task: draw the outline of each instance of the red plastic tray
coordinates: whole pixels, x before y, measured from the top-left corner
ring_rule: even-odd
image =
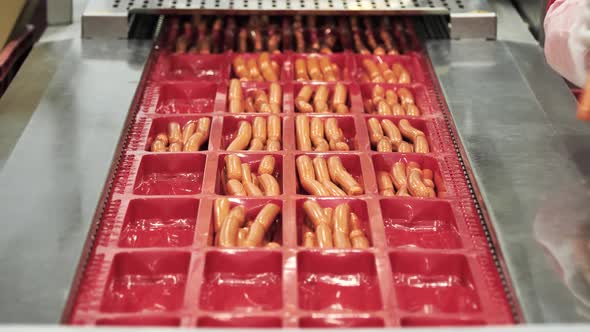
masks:
[[[366,120],[375,116],[363,113],[362,100],[372,85],[347,82],[351,113],[309,116],[336,117],[352,148],[348,152],[307,153],[296,150],[293,99],[303,83],[293,81],[293,60],[300,56],[289,52],[277,56],[282,66],[283,111],[280,115],[282,122],[282,150],[277,152],[240,152],[239,156],[255,170],[262,156],[272,154],[277,162],[276,175],[281,187],[281,196],[259,198],[230,198],[231,205],[244,204],[248,215],[254,215],[266,203],[273,202],[281,206],[281,215],[271,238],[282,245],[281,249],[243,249],[223,250],[212,246],[212,202],[225,194],[220,180],[227,143],[235,133],[238,121],[262,115],[235,115],[227,112],[227,91],[233,54],[209,55],[175,55],[155,52],[156,64],[150,67],[147,84],[125,145],[91,253],[84,268],[79,287],[72,291],[72,307],[66,314],[67,323],[90,325],[148,325],[197,327],[374,327],[509,324],[514,322],[511,310],[443,116],[443,111],[436,102],[427,60],[418,53],[396,57],[383,57],[387,62],[398,61],[406,64],[416,82],[410,86],[424,115],[409,121],[426,133],[433,152],[426,154],[378,153],[370,149]],[[311,197],[300,187],[294,160],[301,154],[329,156],[337,154],[354,177],[364,185],[365,194],[353,197],[317,197],[320,206],[328,207],[347,202],[360,219],[371,245],[368,250],[310,250],[301,247],[302,203]],[[379,196],[376,183],[376,171],[389,169],[397,160],[414,161],[442,175],[446,193],[435,199]],[[210,137],[200,152],[154,153],[147,151],[150,140],[172,120],[182,123],[204,116],[212,118]],[[357,77],[361,56],[346,52],[336,55],[352,77]],[[253,87],[268,88],[268,83],[242,83],[246,90]],[[390,117],[396,122],[402,117]]]

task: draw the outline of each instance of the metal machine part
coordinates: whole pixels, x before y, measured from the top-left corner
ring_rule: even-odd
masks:
[[[308,14],[313,15],[349,15],[353,14],[364,15],[445,15],[450,17],[449,23],[452,39],[471,38],[496,39],[496,15],[491,9],[486,0],[465,1],[461,0],[373,0],[369,1],[353,0],[289,0],[285,1],[269,0],[217,0],[213,1],[183,0],[89,0],[88,5],[83,15],[82,22],[82,37],[87,38],[127,38],[129,18],[134,14],[140,14],[193,13],[198,10],[201,14],[220,14],[247,15],[251,14],[282,15]]]

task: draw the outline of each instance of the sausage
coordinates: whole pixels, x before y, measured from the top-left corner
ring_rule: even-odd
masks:
[[[402,136],[400,131],[398,128],[391,120],[387,119],[383,119],[381,122],[381,126],[383,129],[385,135],[389,138],[392,143],[392,144],[397,145],[402,142]]]
[[[224,157],[226,173],[228,179],[233,179],[241,181],[243,178],[242,168],[242,164],[240,159],[237,155],[233,154],[229,154]]]
[[[296,134],[297,148],[302,151],[312,151],[312,148],[310,134],[310,127],[309,118],[304,115],[298,115],[295,120]]]
[[[330,196],[330,191],[326,188],[318,181],[314,179],[310,178],[306,178],[304,179],[300,179],[301,185],[304,190],[309,194],[315,196]]]
[[[226,150],[228,151],[232,151],[245,150],[248,146],[252,137],[252,127],[250,123],[246,121],[241,121],[239,124],[239,128],[236,136],[232,142],[228,146]]]
[[[303,209],[309,219],[313,224],[316,229],[319,225],[324,224],[328,225],[329,222],[326,215],[320,205],[314,200],[306,200],[303,204]]]
[[[392,179],[396,189],[399,190],[402,188],[407,186],[407,184],[406,165],[402,162],[396,162],[392,167]]]
[[[329,141],[333,143],[333,147],[329,147],[333,150],[338,151],[349,151],[350,149],[350,148],[347,143],[343,142],[339,142]]]
[[[226,193],[231,196],[247,196],[247,194],[244,188],[244,187],[240,181],[234,179],[230,179],[230,180],[226,182]]]
[[[233,61],[233,70],[235,74],[239,79],[244,80],[249,80],[250,78],[250,73],[245,61],[242,56],[236,56]]]
[[[315,108],[315,112],[320,113],[329,112],[327,101],[328,101],[329,91],[328,87],[324,85],[322,85],[317,88],[314,95],[313,102]]]
[[[397,104],[393,104],[395,105],[391,106],[392,115],[397,116],[402,116],[407,114],[402,106],[403,105]]]
[[[255,138],[259,139],[264,144],[267,138],[267,121],[265,117],[264,117],[258,116],[260,117],[256,117],[253,119],[252,128],[252,137]]]
[[[425,136],[421,135],[419,135],[418,137],[417,135],[414,145],[414,151],[417,153],[428,153],[430,152],[429,145]]]
[[[299,81],[308,81],[309,77],[307,73],[307,69],[306,67],[305,60],[300,58],[295,60],[295,64],[296,80]]]
[[[321,119],[322,118],[313,117],[310,121],[310,134],[311,140],[316,147],[320,144],[322,144],[318,142],[324,141],[324,125]]]
[[[365,249],[369,248],[370,244],[367,238],[360,225],[360,219],[354,212],[350,212],[350,220],[351,230],[350,237],[353,249]]]
[[[383,135],[383,130],[377,118],[370,118],[367,122],[368,126],[370,142],[374,145],[378,143],[382,138],[383,140],[384,133]]]
[[[338,205],[335,209],[333,217],[334,223],[333,240],[335,248],[350,248],[352,247],[349,236],[350,232],[350,207],[347,203]]]
[[[416,117],[421,115],[420,109],[414,104],[406,104],[405,107],[406,114],[409,116],[413,116]]]
[[[412,126],[408,120],[404,119],[403,119],[398,122],[399,127],[399,130],[403,136],[409,139],[412,143],[416,143],[416,137],[419,136],[424,136],[424,133],[421,131]]]
[[[281,147],[281,145],[280,141],[273,139],[269,139],[267,142],[267,146],[266,150],[270,152],[279,151],[280,151]]]
[[[244,53],[248,51],[247,42],[247,35],[248,33],[246,28],[244,27],[242,27],[239,32],[238,35],[238,51],[242,53]]]
[[[385,100],[391,108],[394,105],[399,103],[399,100],[397,94],[392,90],[386,90],[385,93]]]
[[[271,140],[275,140],[279,142],[281,141],[281,121],[278,115],[270,115],[267,119],[267,137],[269,141]],[[280,149],[280,143],[279,145],[279,151]]]
[[[444,183],[441,175],[438,171],[434,173],[434,182],[436,189],[437,187],[438,195],[439,197],[443,197],[446,196],[446,187],[445,183]]]
[[[269,91],[269,101],[271,104],[275,104],[280,105],[282,100],[282,89],[279,83],[274,82],[270,84]]]
[[[280,186],[276,178],[273,176],[269,174],[262,174],[258,176],[260,183],[261,188],[264,192],[265,196],[275,196],[280,195]]]
[[[240,247],[245,247],[245,241],[248,235],[249,231],[249,227],[243,227],[238,230],[237,241],[237,246]]]
[[[354,249],[365,249],[369,248],[370,244],[367,238],[362,230],[353,230],[350,234],[350,238],[353,250]]]
[[[323,210],[329,225],[330,229],[333,229],[334,223],[333,221],[334,209],[330,207],[327,207],[323,209]]]
[[[253,81],[263,82],[265,80],[264,79],[257,65],[256,60],[257,59],[251,58],[246,61],[247,67],[249,71],[249,79]]]
[[[158,140],[162,142],[164,145],[165,146],[169,144],[169,142],[168,137],[166,133],[160,133],[156,135],[155,140],[158,141]]]
[[[389,105],[385,100],[380,100],[377,104],[377,114],[382,115],[392,115],[392,111]]]
[[[329,193],[329,196],[347,196],[346,192],[341,189],[335,184],[333,182],[329,180],[325,180],[320,182]]]
[[[331,66],[334,74],[336,78],[336,80],[340,80],[341,77],[340,72],[339,66],[335,63],[332,63]]]
[[[317,152],[325,152],[330,151],[330,146],[328,142],[323,138],[318,138],[314,140],[314,138],[312,138],[312,141],[315,148],[314,151]]]
[[[272,69],[275,73],[278,78],[280,75],[280,67],[277,61],[273,60],[271,60],[271,67]]]
[[[317,238],[314,232],[310,230],[304,224],[303,233],[303,247],[308,248],[315,248],[317,245]]]
[[[232,79],[230,80],[229,91],[229,99],[242,99],[243,97],[243,92],[240,81],[237,79]]]
[[[379,152],[393,152],[393,145],[390,139],[384,137],[377,143],[376,150]]]
[[[328,159],[328,162],[330,177],[334,183],[338,184],[341,187],[346,191],[348,195],[359,195],[363,193],[363,188],[352,176],[344,167],[339,157],[333,156]]]
[[[179,152],[183,151],[183,143],[177,142],[179,143],[174,143],[170,144],[169,148],[169,152]]]
[[[243,181],[242,184],[247,196],[254,197],[260,197],[265,196],[261,189],[256,185],[252,182],[249,182]]]
[[[280,249],[281,247],[282,246],[278,243],[273,241],[274,242],[268,242],[264,247],[264,248],[269,249]]]
[[[200,131],[197,131],[189,138],[187,142],[184,146],[183,150],[188,152],[192,152],[199,151],[201,146],[208,138],[208,133],[204,133]]]
[[[404,68],[403,69],[398,76],[398,83],[401,84],[408,84],[412,83],[412,80],[409,72]]]
[[[275,164],[275,160],[273,156],[269,155],[267,155],[262,158],[258,167],[258,173],[261,174],[272,174],[274,171]]]
[[[377,182],[380,194],[386,196],[394,196],[395,194],[393,183],[390,176],[388,172],[382,171],[378,171],[376,175],[377,175]]]
[[[266,81],[270,82],[274,82],[278,81],[278,76],[271,64],[270,58],[270,54],[267,52],[262,52],[259,57],[258,60],[258,64],[263,77]]]
[[[250,247],[256,247],[261,244],[265,234],[268,230],[274,221],[277,217],[281,209],[279,206],[273,203],[269,203],[264,206],[260,211],[256,217],[253,224],[250,226],[250,230],[247,238],[245,242],[245,246]]]
[[[237,240],[238,232],[240,228],[244,224],[245,218],[245,210],[243,206],[236,206],[229,212],[225,220],[222,224],[219,234],[219,245],[224,248],[233,247],[237,246]]]
[[[371,81],[375,83],[381,83],[385,82],[385,80],[378,68],[376,64],[376,63],[371,60],[367,59],[364,59],[362,63]]]
[[[266,107],[268,108],[269,99],[268,96],[264,90],[262,90],[258,89],[254,91],[254,105],[255,109],[259,112],[265,112],[263,109],[264,105],[268,105]],[[270,113],[270,109],[265,111]]]
[[[226,198],[219,198],[214,201],[213,219],[214,223],[214,229],[216,234],[218,233],[230,210],[230,201]]]
[[[433,173],[431,169],[423,168],[425,169],[422,169],[423,174],[423,178],[424,180],[428,179],[429,180],[433,180]]]
[[[310,157],[306,155],[302,155],[298,157],[297,156],[296,163],[297,170],[300,180],[309,179],[315,180],[314,169],[313,163]]]
[[[315,176],[315,180],[316,179],[321,182],[327,181],[331,181],[328,169],[328,166],[325,159],[319,156],[314,158],[312,162]]]
[[[334,106],[335,107],[340,104],[346,104],[347,96],[347,91],[345,86],[341,83],[337,83],[334,88],[333,99],[332,97],[332,102]]]
[[[385,92],[384,88],[380,85],[376,85],[373,89],[371,99],[374,105],[376,105],[382,100],[384,100],[385,96]]]
[[[310,86],[303,86],[299,92],[295,100],[295,106],[298,111],[302,113],[311,113],[314,111],[313,108],[309,102],[312,96],[313,92],[313,88]]]
[[[408,189],[407,186],[405,187],[400,188],[396,194],[396,196],[401,196],[410,197],[412,196],[408,193]]]
[[[398,88],[397,95],[398,95],[402,105],[413,104],[415,103],[413,93],[412,95],[411,91],[406,88],[400,88],[399,90]]]
[[[204,118],[200,118],[197,122],[196,130],[195,131],[200,133],[208,137],[210,127],[211,123],[211,119],[207,117],[202,117]]]
[[[325,130],[325,135],[331,143],[332,141],[335,143],[339,142],[343,142],[345,141],[345,137],[344,137],[341,129],[339,128],[338,123],[336,118],[329,118],[325,120],[324,128]]]
[[[155,152],[166,152],[166,144],[161,140],[154,140],[151,145],[150,150],[150,151]]]
[[[228,109],[230,113],[239,113],[243,111],[245,106],[242,100],[243,99],[229,99],[229,104]]]
[[[176,53],[186,53],[187,51],[188,46],[188,42],[186,38],[183,36],[179,36],[176,42]]]
[[[307,71],[311,80],[323,80],[323,76],[320,69],[317,57],[311,56],[306,59],[306,63]]]
[[[397,147],[397,152],[404,153],[410,153],[414,152],[413,145],[407,142],[403,141],[399,143]]]
[[[328,57],[323,56],[319,58],[319,63],[320,69],[324,77],[325,81],[332,82],[336,81],[336,77],[334,73],[333,68],[330,61]]]
[[[434,191],[431,187],[426,186],[422,180],[422,173],[420,169],[412,168],[408,176],[408,190],[412,196],[417,197],[435,197]]]
[[[171,145],[171,143],[176,143],[183,142],[182,133],[182,131],[179,123],[173,121],[168,124],[168,141]]]
[[[249,164],[243,163],[241,165],[241,180],[244,182],[249,182],[254,183],[253,176],[251,169]]]
[[[335,107],[334,109],[336,113],[348,113],[349,111],[349,109],[347,105],[345,104],[337,104],[333,106]]]
[[[384,79],[387,83],[397,83],[397,78],[393,71],[388,67],[387,63],[383,62],[378,62],[378,67]]]
[[[281,113],[281,106],[278,104],[273,103],[269,103],[268,105],[268,109],[270,109],[270,112],[268,113],[275,113],[273,114]]]
[[[329,225],[328,225],[324,223],[317,226],[316,227],[316,234],[318,243],[318,247],[324,249],[330,249],[334,247],[332,237],[332,233]]]
[[[264,148],[264,142],[259,138],[253,138],[250,142],[248,151],[262,151]]]
[[[415,169],[421,170],[420,165],[419,163],[412,161],[411,161],[406,164],[406,174],[409,175],[409,173],[412,169],[416,168]]]

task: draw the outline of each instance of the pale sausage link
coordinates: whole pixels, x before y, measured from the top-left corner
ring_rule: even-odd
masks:
[[[384,136],[383,130],[377,118],[370,118],[367,122],[368,126],[370,142],[374,145],[376,145]]]
[[[393,150],[393,145],[390,139],[384,137],[377,143],[376,150],[379,152],[392,152]]]
[[[230,201],[226,198],[217,198],[214,203],[214,209],[213,213],[214,227],[215,233],[218,234],[223,222],[226,218],[229,213],[230,209]]]
[[[234,179],[240,181],[242,181],[243,177],[242,172],[242,164],[240,159],[237,155],[231,154],[230,154],[224,157],[226,173],[228,179]]]
[[[307,71],[306,64],[304,59],[297,59],[296,58],[295,63],[296,81],[309,81],[309,77]]]
[[[326,181],[331,181],[328,169],[328,166],[325,159],[319,156],[314,158],[312,162],[314,170],[315,178],[316,179],[321,182]]]
[[[265,196],[275,196],[280,195],[280,186],[276,178],[273,176],[269,174],[262,174],[258,176],[260,183],[261,188],[264,192]]]
[[[315,110],[316,113],[324,113],[329,112],[328,104],[329,90],[327,86],[323,85],[320,85],[316,90],[313,99],[313,103]]]
[[[404,119],[403,119],[399,121],[399,130],[403,136],[410,140],[414,144],[417,136],[424,136],[424,132],[412,126],[408,120]]]
[[[296,136],[297,146],[298,150],[305,151],[312,151],[312,147],[310,135],[310,125],[309,118],[304,115],[298,115],[295,120]]]
[[[422,180],[422,173],[420,169],[412,168],[408,177],[408,190],[412,196],[417,197],[435,197],[434,191],[431,187],[426,186]]]
[[[359,195],[363,193],[363,188],[352,176],[344,167],[339,157],[333,156],[328,159],[328,163],[331,180],[336,183],[346,191],[348,195]]]
[[[244,80],[249,80],[250,78],[250,73],[247,66],[245,61],[242,56],[236,56],[233,61],[233,68],[234,72],[239,79]]]
[[[388,172],[382,171],[378,171],[376,175],[377,175],[377,181],[379,192],[381,195],[388,196],[394,196],[395,194],[394,186],[391,178]]]
[[[243,206],[235,206],[229,213],[223,222],[219,234],[219,246],[226,248],[235,247],[237,244],[238,229],[242,227],[245,221],[245,210]]]
[[[350,207],[347,203],[336,206],[334,211],[333,220],[334,220],[333,239],[335,248],[344,248],[344,249],[352,247],[349,236],[350,232]]]
[[[193,135],[196,130],[197,126],[197,124],[193,121],[189,121],[183,126],[182,133],[182,144],[186,144],[191,136]],[[172,142],[175,143],[180,143],[178,142]]]
[[[183,142],[182,133],[182,131],[179,123],[173,121],[168,124],[168,139],[169,143],[174,143]]]
[[[252,134],[253,138],[257,138],[260,139],[263,144],[266,142],[267,136],[267,121],[265,117],[256,117],[253,119],[252,128],[253,133]]]
[[[320,69],[317,57],[311,56],[306,59],[306,63],[307,71],[311,80],[318,80],[320,81],[324,79]]]
[[[360,221],[358,217],[355,213],[351,212],[350,215],[350,221],[352,230],[350,234],[351,244],[352,242],[352,248],[357,249],[367,249],[370,245],[369,241],[360,226]]]
[[[253,224],[250,226],[250,230],[247,238],[245,242],[245,246],[250,247],[256,247],[261,244],[265,234],[268,230],[274,221],[277,217],[281,209],[277,204],[269,203],[264,206],[260,211],[256,217]]]
[[[404,187],[407,187],[407,182],[406,167],[405,163],[404,163],[400,161],[393,164],[391,173],[392,177],[393,183],[394,184],[396,189],[399,190]]]
[[[247,196],[247,194],[241,182],[237,180],[231,179],[227,181],[226,186],[226,193],[231,196]]]
[[[383,119],[381,122],[381,126],[383,129],[385,135],[391,140],[392,144],[397,145],[402,142],[402,135],[399,129],[398,128],[391,120],[387,119]]]
[[[252,135],[252,127],[250,123],[246,121],[241,121],[239,124],[238,133],[234,139],[229,145],[226,150],[229,151],[234,151],[245,150],[248,146],[250,142]]]
[[[281,140],[281,121],[279,116],[275,115],[269,115],[267,121],[267,136],[268,140],[282,141]]]
[[[314,111],[313,108],[309,102],[310,101],[313,94],[313,88],[307,85],[302,87],[297,96],[295,100],[295,106],[298,111],[302,113],[311,113]]]
[[[417,135],[414,145],[414,149],[416,153],[428,153],[430,152],[429,145],[425,137],[426,136],[419,135],[418,137]]]
[[[272,155],[267,155],[262,158],[258,167],[258,173],[261,174],[271,174],[274,172],[275,164],[275,159]]]

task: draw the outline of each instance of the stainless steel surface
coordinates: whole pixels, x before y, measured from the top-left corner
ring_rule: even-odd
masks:
[[[588,208],[590,189],[586,181],[590,167],[590,130],[587,125],[575,120],[575,100],[563,81],[546,66],[541,49],[535,45],[523,43],[471,41],[438,41],[428,43],[428,49],[475,178],[481,192],[500,246],[499,253],[505,262],[526,322],[579,322],[588,320],[590,292],[573,255],[577,236],[587,236],[586,228],[590,223]]]
[[[515,5],[517,6],[525,18],[527,22],[530,26],[531,31],[537,35],[542,31],[543,21],[548,0],[514,0]]]
[[[521,17],[514,7],[510,0],[492,0],[490,3],[492,9],[497,15],[497,40],[531,44],[538,45],[538,43],[532,34],[528,29],[528,25]]]
[[[58,42],[47,48],[35,48],[30,59],[45,59],[57,69],[35,111],[0,173],[0,217],[5,226],[0,234],[0,264],[2,272],[0,279],[0,323],[57,323],[60,318],[89,228],[96,209],[123,125],[139,81],[151,44],[145,42],[113,40],[99,42],[74,40]],[[13,85],[0,103],[3,114],[16,114],[22,104],[9,102],[20,99]],[[38,77],[26,76],[33,86]]]
[[[68,24],[72,22],[73,10],[73,0],[47,0],[47,21],[49,25]]]
[[[343,0],[289,0],[285,1],[269,0],[219,0],[211,1],[199,0],[89,0],[88,5],[83,15],[82,22],[84,38],[127,38],[127,18],[129,13],[190,13],[198,10],[202,13],[228,13],[240,15],[255,14],[316,14],[339,15],[361,14],[372,15],[393,14],[406,15],[443,15],[450,14],[452,29],[456,29],[455,38],[495,38],[495,23],[496,15],[491,11],[487,0]],[[476,30],[472,29],[474,21],[481,21]]]

